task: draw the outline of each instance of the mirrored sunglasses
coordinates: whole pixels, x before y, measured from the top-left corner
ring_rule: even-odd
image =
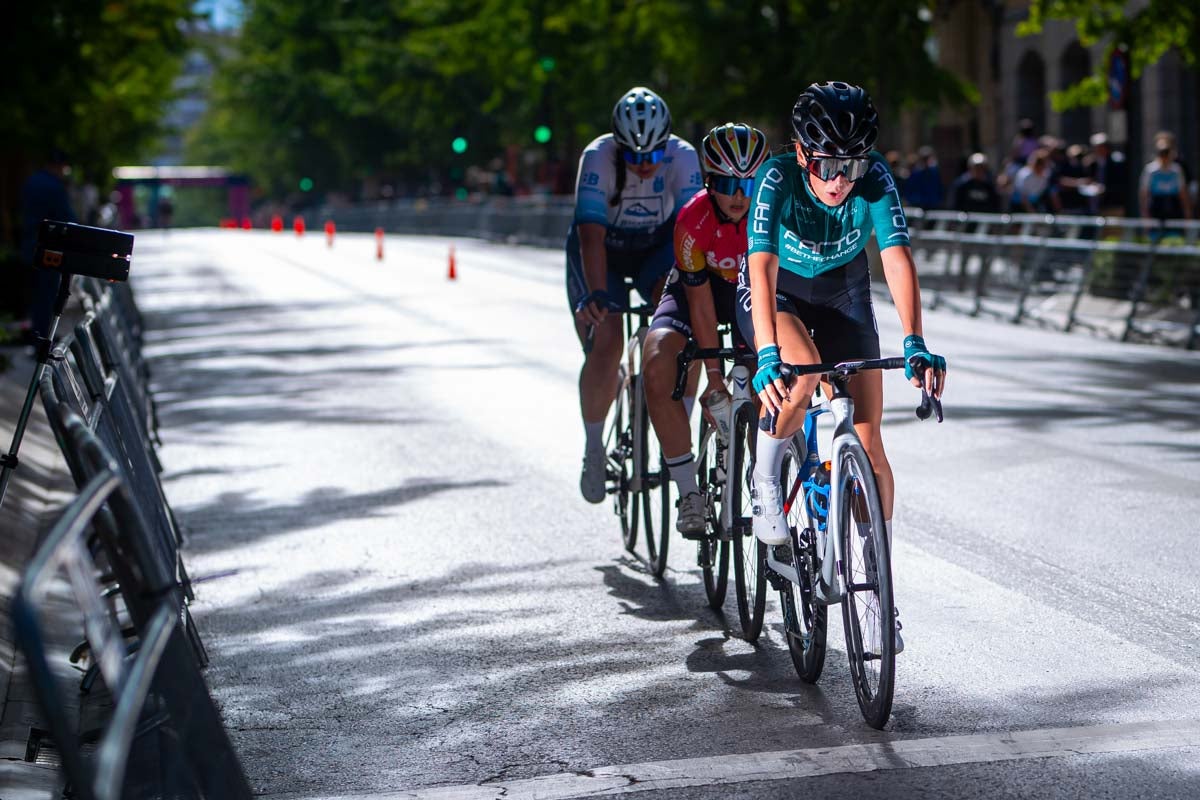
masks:
[[[807,155],[807,169],[813,175],[823,181],[833,180],[839,173],[845,175],[848,181],[854,182],[865,176],[870,167],[870,161],[868,157],[860,157],[850,158],[817,156]]]
[[[709,189],[717,193],[731,196],[740,190],[747,198],[751,195],[754,183],[754,178],[739,178],[731,176],[715,175],[709,178]]]
[[[639,153],[629,149],[623,149],[622,153],[625,161],[630,164],[637,165],[648,163],[653,164],[657,164],[665,157],[665,146],[650,151]]]

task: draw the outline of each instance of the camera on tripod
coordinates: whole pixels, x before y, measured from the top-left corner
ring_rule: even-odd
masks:
[[[82,275],[110,281],[127,281],[129,274],[134,235],[120,231],[44,219],[40,224],[33,264],[39,268],[52,269],[63,273]]]

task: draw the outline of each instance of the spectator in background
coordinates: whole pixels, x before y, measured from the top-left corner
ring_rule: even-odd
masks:
[[[886,153],[885,157],[892,171],[898,192],[904,198],[905,187],[909,174],[909,169],[900,152],[896,150],[891,150]]]
[[[1088,210],[1088,200],[1081,191],[1088,183],[1084,161],[1086,148],[1079,144],[1072,144],[1064,151],[1062,160],[1056,164],[1057,177],[1056,181],[1059,191],[1059,197],[1063,214],[1085,214]]]
[[[943,186],[935,153],[931,147],[925,146],[919,149],[914,165],[904,187],[902,196],[909,205],[927,210],[940,208],[943,201]]]
[[[1105,133],[1094,133],[1089,140],[1092,150],[1091,158],[1086,162],[1086,176],[1091,182],[1089,211],[1107,216],[1123,216],[1128,191],[1127,166],[1124,154],[1113,149]]]
[[[1184,169],[1175,159],[1173,136],[1159,134],[1155,139],[1155,158],[1144,167],[1139,182],[1139,198],[1141,215],[1162,221],[1170,219],[1191,219],[1191,204]]]
[[[992,213],[1000,211],[1000,197],[985,154],[977,152],[968,157],[967,169],[954,183],[952,193],[952,203],[955,210],[971,213]]]
[[[1038,137],[1036,136],[1034,124],[1031,119],[1025,118],[1018,121],[1018,133],[1014,138],[1012,146],[1014,161],[1020,165],[1024,165],[1030,156],[1039,146]]]
[[[61,274],[55,271],[33,267],[33,261],[40,223],[45,219],[76,222],[77,218],[71,206],[66,185],[66,177],[70,172],[69,158],[63,151],[55,149],[50,152],[43,167],[31,175],[22,186],[21,193],[22,231],[21,236],[21,261],[29,268],[28,279],[32,289],[29,309],[31,333],[36,337],[48,337],[54,301],[59,287]]]
[[[1013,181],[1013,189],[1010,198],[1010,211],[1017,213],[1058,213],[1061,209],[1057,192],[1052,180],[1050,155],[1045,149],[1037,149],[1031,153],[1025,165],[1018,170]]]

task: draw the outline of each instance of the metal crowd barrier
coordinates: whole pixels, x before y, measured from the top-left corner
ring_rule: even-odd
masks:
[[[204,682],[180,620],[178,605],[154,547],[154,540],[116,463],[80,417],[59,405],[67,441],[78,455],[86,479],[78,496],[63,513],[23,576],[12,610],[17,641],[27,659],[38,698],[58,749],[71,796],[91,800],[116,800],[120,798],[251,798],[251,791]],[[76,733],[62,660],[51,659],[47,630],[41,619],[56,580],[63,576],[83,618],[88,658],[111,697],[111,708],[97,728]]]
[[[54,341],[37,386],[51,426],[79,493],[28,570],[13,610],[19,640],[68,778],[78,797],[248,798],[251,793],[199,672],[207,663],[207,655],[187,604],[194,598],[180,551],[182,536],[160,482],[161,469],[153,443],[158,432],[146,361],[142,353],[142,320],[128,286],[74,275],[72,289],[81,294],[86,312],[72,332]],[[55,574],[64,573],[84,615],[85,640],[66,658],[52,663],[38,615]],[[85,730],[79,735],[66,717],[67,702],[62,674],[74,672],[67,663],[87,665],[76,692],[91,695],[98,680],[112,695],[114,704],[100,732]]]
[[[1189,220],[1159,220],[1025,214],[975,214],[935,211],[911,214],[914,250],[923,291],[932,305],[953,308],[972,315],[990,315],[1017,323],[1028,321],[1066,331],[1084,327],[1122,341],[1142,341],[1196,348],[1200,325],[1200,222]]]
[[[1200,338],[1200,222],[1033,214],[980,214],[912,209],[907,212],[924,293],[933,305],[954,308],[972,315],[991,315],[1017,323],[1028,322],[1068,331],[1083,328],[1124,341],[1145,341],[1195,348]],[[478,202],[456,202],[443,199],[409,200],[319,210],[342,230],[370,231],[380,227],[393,233],[471,236],[495,241],[561,248],[575,208],[572,197],[532,198],[491,198]]]

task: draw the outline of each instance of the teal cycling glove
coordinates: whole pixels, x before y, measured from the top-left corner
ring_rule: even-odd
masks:
[[[904,338],[905,376],[910,380],[918,374],[913,365],[915,361],[923,379],[924,369],[931,368],[936,371],[946,371],[947,365],[944,357],[930,353],[921,335],[912,334]]]
[[[763,347],[758,351],[758,367],[752,382],[753,387],[756,393],[761,393],[766,387],[782,377],[781,368],[781,360],[778,345],[771,344]]]

